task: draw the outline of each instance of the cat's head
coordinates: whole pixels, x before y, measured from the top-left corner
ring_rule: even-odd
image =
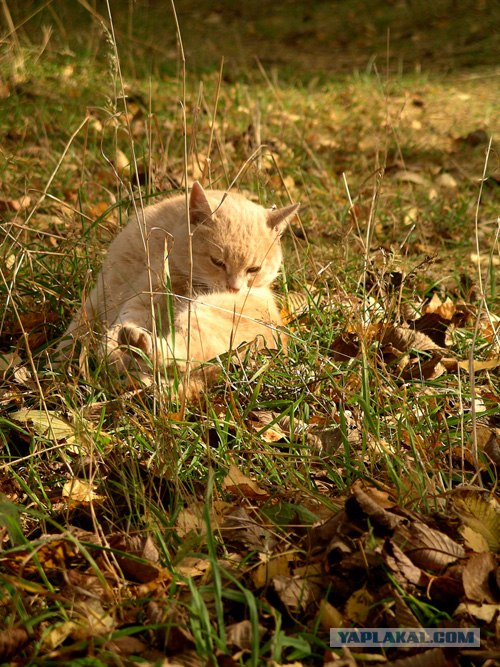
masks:
[[[192,230],[193,270],[195,282],[205,285],[211,290],[226,290],[237,292],[252,287],[270,286],[277,276],[282,260],[280,238],[287,226],[290,219],[300,206],[296,204],[279,209],[267,209],[250,201],[241,195],[216,191],[205,191],[197,181],[192,188],[190,198],[190,221]]]

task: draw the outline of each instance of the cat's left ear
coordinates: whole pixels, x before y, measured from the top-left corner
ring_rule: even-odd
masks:
[[[297,212],[300,207],[300,204],[293,204],[286,207],[272,210],[268,212],[267,223],[271,228],[276,229],[280,236],[285,230],[290,217]]]
[[[190,223],[194,225],[200,224],[210,219],[212,215],[212,211],[204,190],[199,182],[195,181],[192,186],[191,190],[189,203]]]

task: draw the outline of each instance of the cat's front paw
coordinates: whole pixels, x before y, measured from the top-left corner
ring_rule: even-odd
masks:
[[[146,356],[150,358],[152,357],[153,347],[151,335],[148,331],[139,327],[128,325],[122,325],[118,331],[117,341],[120,346],[125,346],[131,348],[136,348],[142,351]]]

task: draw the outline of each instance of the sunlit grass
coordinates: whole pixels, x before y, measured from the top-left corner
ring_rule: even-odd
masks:
[[[286,303],[286,293],[301,293],[304,309],[290,319],[288,352],[244,356],[241,364],[225,358],[220,382],[184,411],[176,396],[157,388],[125,392],[95,357],[82,355],[69,374],[50,367],[50,350],[94,280],[107,245],[125,222],[132,197],[170,193],[183,184],[185,156],[178,76],[126,77],[126,105],[119,89],[115,61],[72,59],[53,51],[38,55],[25,49],[22,67],[16,70],[8,57],[0,63],[11,90],[2,102],[0,129],[5,139],[0,160],[2,195],[1,351],[7,362],[1,366],[2,491],[9,502],[2,509],[10,542],[2,555],[6,560],[22,553],[25,571],[3,585],[11,601],[6,627],[28,622],[36,637],[30,660],[35,661],[51,650],[74,649],[70,632],[61,640],[54,630],[74,620],[70,603],[55,594],[60,581],[40,549],[55,535],[64,535],[102,584],[126,581],[116,561],[128,551],[106,542],[112,533],[151,536],[161,554],[163,602],[183,607],[181,626],[198,656],[231,655],[228,626],[247,619],[253,633],[242,664],[321,659],[329,639],[315,611],[308,620],[267,599],[250,577],[262,561],[291,552],[301,564],[309,558],[301,540],[306,531],[338,508],[357,479],[376,486],[404,507],[424,514],[443,510],[446,492],[462,483],[496,485],[493,466],[482,456],[481,476],[470,454],[476,404],[484,416],[493,415],[498,404],[497,368],[477,376],[474,388],[467,373],[404,377],[405,367],[384,357],[380,331],[402,321],[405,308],[416,311],[435,294],[470,306],[473,319],[450,331],[450,356],[490,360],[498,351],[498,335],[484,317],[498,307],[496,214],[494,199],[487,187],[479,206],[485,294],[478,294],[477,266],[471,259],[478,185],[485,163],[485,144],[473,145],[464,140],[470,132],[493,124],[489,84],[480,78],[460,82],[423,75],[380,77],[377,71],[333,80],[325,76],[302,84],[274,76],[262,66],[242,81],[220,81],[218,73],[189,74],[187,89],[188,174],[216,187],[226,187],[241,169],[238,188],[267,205],[299,200],[304,206],[287,239],[285,269],[276,290]],[[102,661],[114,653],[109,644],[123,632],[166,645],[175,620],[155,609],[155,590],[126,584],[109,604],[131,615],[128,628],[80,636],[78,651],[96,643]],[[61,436],[14,415],[25,407],[62,421],[68,431]],[[435,623],[444,612],[420,600],[407,600],[420,622]],[[258,486],[230,491],[225,483],[234,466]],[[204,572],[186,576],[179,571],[187,557],[201,559]],[[66,484],[80,480],[88,496],[73,500]],[[41,585],[40,600],[27,609],[19,590],[31,593]],[[178,517],[196,507],[200,518],[183,528]],[[225,520],[236,507],[244,512],[232,533]],[[74,527],[101,536],[99,545],[73,531]],[[484,327],[474,327],[481,296]],[[422,366],[430,355],[418,350],[415,355]],[[488,176],[497,173],[494,160],[487,168]],[[441,178],[453,172],[454,184]]]

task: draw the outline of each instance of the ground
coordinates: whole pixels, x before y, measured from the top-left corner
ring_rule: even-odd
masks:
[[[0,59],[0,214],[2,221],[0,304],[0,510],[1,660],[12,665],[90,664],[255,665],[484,665],[498,660],[500,519],[497,488],[499,451],[498,152],[498,5],[492,2],[370,2],[194,3],[177,1],[178,32],[170,3],[111,3],[111,17],[104,3],[2,3],[3,49]],[[289,349],[222,359],[223,377],[198,403],[184,405],[173,395],[151,389],[122,390],[91,355],[82,355],[69,373],[51,369],[50,351],[92,283],[108,244],[125,221],[132,196],[149,201],[182,188],[187,179],[224,189],[235,179],[239,190],[266,205],[303,204],[286,238],[284,271],[277,287],[289,336]],[[481,628],[481,648],[330,648],[330,627]]]

